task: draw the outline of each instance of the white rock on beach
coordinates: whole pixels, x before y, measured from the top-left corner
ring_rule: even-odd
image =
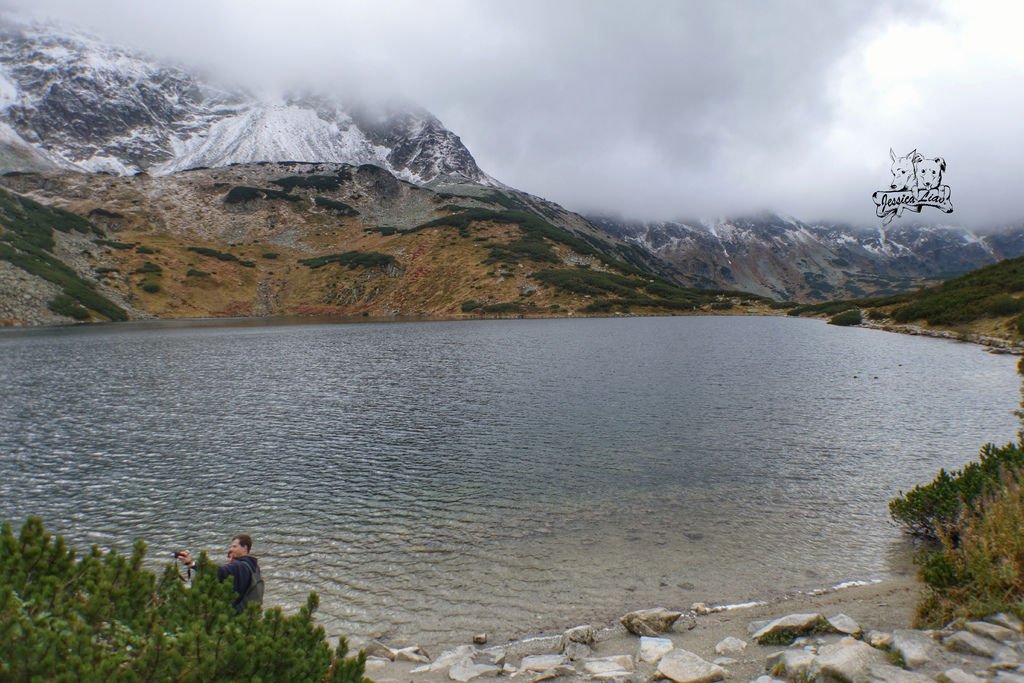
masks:
[[[641,661],[656,665],[664,655],[671,651],[674,647],[673,641],[667,638],[645,636],[640,638],[640,641],[637,658]]]
[[[845,683],[851,683],[870,666],[888,664],[884,653],[862,642],[850,637],[846,637],[837,643],[823,647],[819,652],[817,657],[809,672],[811,678],[820,678],[841,681]]]
[[[563,654],[570,660],[577,661],[590,657],[593,653],[590,647],[580,642],[571,641],[567,642],[563,650]]]
[[[662,607],[635,611],[625,615],[619,621],[630,633],[639,636],[657,636],[670,630],[675,621],[682,616],[682,612],[669,610]]]
[[[462,645],[452,650],[444,651],[430,664],[412,669],[410,673],[421,673],[438,671],[452,667],[461,662],[469,662],[477,653],[476,647],[469,645]]]
[[[730,656],[740,654],[747,646],[746,642],[737,638],[730,636],[717,643],[714,649],[717,655]]]
[[[416,663],[428,663],[431,661],[429,656],[420,646],[411,646],[394,650],[394,660]]]
[[[892,634],[884,632],[872,630],[867,633],[864,639],[873,647],[880,648],[886,648],[892,645],[893,641],[893,637]]]
[[[657,671],[662,677],[668,678],[677,683],[712,683],[722,680],[726,677],[726,670],[715,664],[708,662],[692,652],[677,648],[665,655],[658,664]]]
[[[560,635],[556,636],[543,636],[523,639],[506,644],[506,649],[509,656],[515,657],[550,654],[557,654],[561,653],[563,646],[563,636]]]

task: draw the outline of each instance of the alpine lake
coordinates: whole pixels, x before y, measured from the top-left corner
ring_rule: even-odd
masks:
[[[635,608],[742,602],[849,581],[884,578],[908,571],[912,544],[888,521],[887,502],[900,492],[974,459],[983,443],[1015,440],[1021,389],[1015,357],[986,353],[978,346],[783,317],[667,317],[648,318],[334,324],[317,321],[217,321],[157,322],[0,331],[0,518],[19,526],[31,514],[80,550],[92,544],[127,552],[137,537],[148,543],[147,566],[161,572],[175,549],[207,550],[220,560],[233,534],[251,533],[266,581],[266,604],[296,609],[314,589],[321,597],[320,621],[329,633],[438,648],[488,631],[493,642],[616,617]]]

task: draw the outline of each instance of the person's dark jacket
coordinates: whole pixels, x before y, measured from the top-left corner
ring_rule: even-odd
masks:
[[[258,561],[256,557],[247,555],[217,567],[217,580],[223,580],[230,576],[233,577],[233,587],[238,597],[232,604],[236,611],[240,610],[241,601],[251,584],[254,571],[258,569]]]

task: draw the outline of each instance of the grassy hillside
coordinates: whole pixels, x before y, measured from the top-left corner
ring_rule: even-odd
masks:
[[[446,317],[659,314],[686,312],[735,312],[768,309],[765,298],[742,293],[677,287],[651,270],[648,256],[636,246],[611,239],[573,213],[519,192],[459,185],[438,191],[407,184],[374,167],[315,164],[255,164],[224,169],[202,169],[160,178],[24,174],[2,180],[9,186],[72,212],[79,230],[92,231],[83,277],[135,309],[160,317],[319,315],[351,317]]]
[[[821,315],[835,317],[856,310],[862,312],[865,320],[884,325],[912,325],[927,329],[948,330],[964,336],[991,336],[1019,341],[1024,339],[1024,256],[998,263],[949,280],[939,285],[909,293],[885,297],[855,299],[795,307],[789,310],[789,315]]]

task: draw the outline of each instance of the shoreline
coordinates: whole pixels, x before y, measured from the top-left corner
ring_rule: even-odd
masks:
[[[923,586],[911,572],[884,579],[846,582],[823,588],[802,591],[770,599],[723,605],[636,605],[635,609],[664,608],[683,612],[683,616],[670,631],[661,636],[671,639],[676,647],[690,651],[710,662],[720,657],[715,646],[727,638],[736,638],[747,643],[742,653],[730,655],[731,662],[725,665],[730,680],[751,681],[767,673],[765,666],[766,658],[784,648],[776,645],[759,645],[751,639],[750,624],[796,613],[817,612],[829,618],[843,613],[858,623],[866,631],[891,632],[898,629],[910,629]],[[428,671],[424,661],[391,661],[380,656],[383,652],[373,641],[358,643],[349,640],[351,652],[366,648],[370,657],[366,675],[377,683],[422,682],[450,681],[447,666]],[[590,624],[599,633],[598,642],[593,647],[593,657],[635,656],[640,640],[625,630],[617,620]],[[540,633],[522,635],[508,642],[489,642],[475,646],[482,651],[508,650],[510,663],[515,664],[513,653],[532,652],[562,636],[562,631],[546,630]],[[443,660],[446,653],[473,645],[470,637],[437,652],[425,652],[431,661]],[[384,643],[391,649],[413,648],[416,643]],[[479,680],[492,680],[485,676]]]

